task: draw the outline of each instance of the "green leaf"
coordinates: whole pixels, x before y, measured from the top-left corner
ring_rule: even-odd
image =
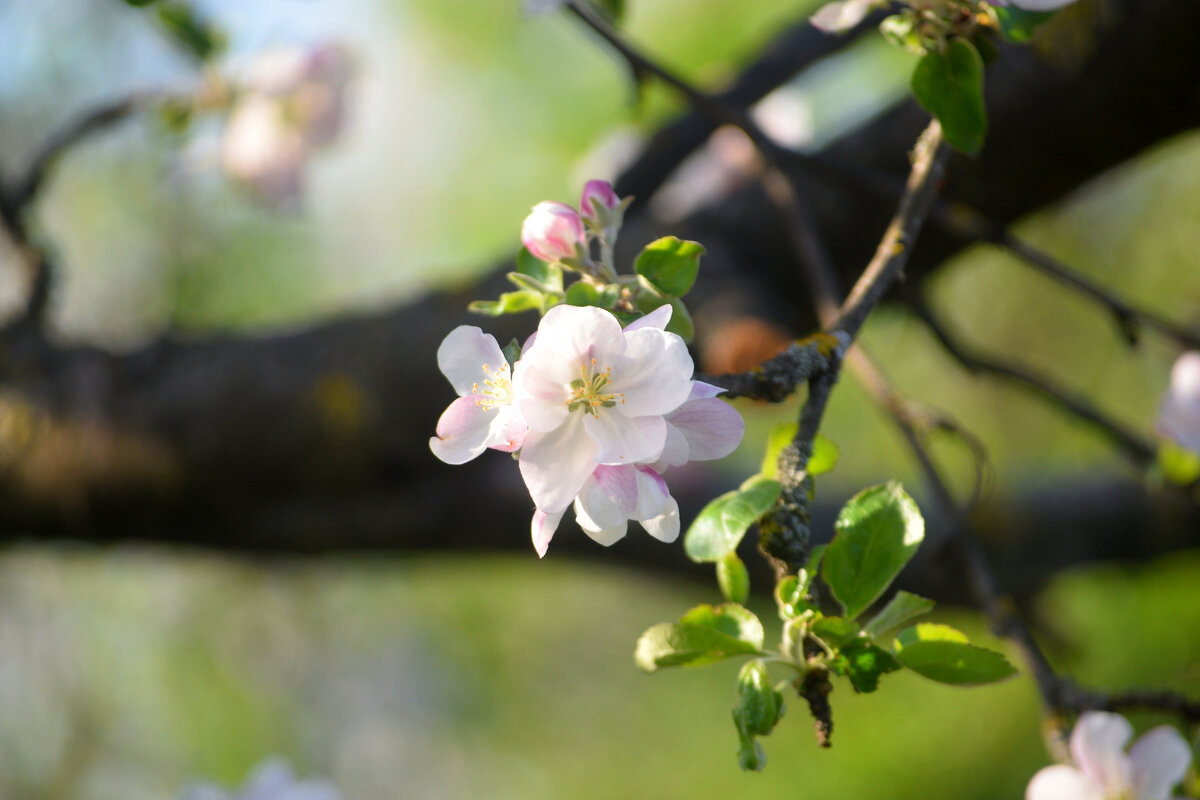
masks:
[[[689,310],[680,298],[675,297],[669,300],[672,307],[672,316],[665,328],[666,331],[678,335],[686,343],[690,343],[694,336],[694,326]]]
[[[861,630],[859,625],[851,620],[840,617],[821,617],[812,624],[812,633],[832,648],[836,650],[859,636]]]
[[[924,537],[924,522],[915,503],[904,491],[899,482],[891,482],[861,491],[843,507],[836,523],[836,535],[825,552],[821,574],[838,601],[842,603],[848,618],[855,618],[882,594],[915,553]]]
[[[700,256],[706,252],[704,247],[698,243],[679,239],[673,236],[667,236],[648,244],[637,257],[635,263],[635,270],[641,282],[667,297],[680,297],[687,293],[693,285],[697,275]]]
[[[1025,42],[1031,38],[1038,27],[1053,17],[1057,11],[1030,11],[1021,9],[1014,6],[992,8],[998,20],[1001,34],[1011,42]]]
[[[819,568],[826,546],[822,545],[812,548],[805,566],[796,576],[786,576],[776,584],[775,597],[781,618],[785,620],[794,619],[811,610],[816,611],[815,607],[808,601],[808,593]]]
[[[532,279],[538,283],[556,291],[563,291],[563,274],[561,266],[549,264],[532,255],[526,248],[522,247],[516,258],[516,272]]]
[[[736,603],[743,604],[748,600],[750,584],[748,572],[745,565],[735,552],[731,552],[716,564],[716,572],[718,584],[723,596],[728,600]]]
[[[126,4],[133,7],[140,8],[148,6],[158,1],[159,0],[125,0]]]
[[[760,743],[754,737],[744,733],[739,728],[739,742],[738,759],[739,767],[744,771],[762,771],[766,764],[766,757]],[[739,724],[735,710],[734,714],[735,724]]]
[[[813,453],[808,462],[807,471],[810,476],[815,476],[831,472],[836,465],[840,454],[838,446],[831,440],[821,434],[817,434],[813,443]]]
[[[912,76],[911,86],[917,102],[940,120],[947,142],[969,155],[976,155],[982,148],[987,127],[987,118],[983,100],[983,62],[977,50],[965,39],[952,39],[944,52],[930,52],[919,61]]]
[[[761,463],[760,474],[766,477],[774,478],[777,474],[779,458],[784,448],[793,441],[798,429],[797,422],[788,422],[775,425],[768,434],[767,448]],[[818,433],[813,442],[813,451],[807,467],[808,474],[812,476],[828,473],[834,468],[840,454],[838,446],[831,440]]]
[[[684,539],[685,552],[695,562],[715,562],[724,559],[729,553],[734,552],[751,524],[772,506],[780,494],[780,484],[776,481],[756,475],[736,490],[721,495],[705,506],[688,529]]]
[[[470,311],[490,316],[497,316],[531,310],[542,310],[542,296],[537,292],[526,290],[516,292],[502,293],[498,301],[473,301],[467,306]]]
[[[770,734],[784,712],[783,695],[772,687],[765,663],[759,658],[746,663],[739,672],[737,683],[739,704],[734,713],[739,714],[743,729],[752,736]]]
[[[879,29],[885,40],[894,45],[915,53],[924,53],[919,36],[914,26],[915,18],[910,14],[899,14],[886,17],[880,24]]]
[[[516,364],[520,357],[522,348],[520,342],[514,337],[510,342],[503,347],[502,351],[506,359],[510,366]]]
[[[694,608],[676,623],[662,623],[649,628],[639,639],[635,653],[635,662],[644,670],[652,672],[661,667],[676,666],[695,666],[742,654],[760,654],[765,635],[761,623],[751,612],[737,604],[725,604],[717,607],[705,605]]]
[[[901,665],[931,680],[954,685],[975,685],[996,682],[1016,674],[1016,670],[1002,654],[968,643],[965,635],[948,626],[927,623],[910,627],[899,634],[893,644],[896,659]]]
[[[199,59],[206,60],[223,50],[225,42],[223,36],[197,14],[189,3],[173,1],[159,4],[157,10],[159,20],[176,41],[192,52]]]
[[[580,280],[572,284],[566,291],[565,300],[567,304],[574,306],[591,306],[609,309],[615,304],[619,294],[618,287],[610,285],[600,288],[586,281]]]
[[[878,637],[916,617],[926,614],[934,608],[935,604],[932,600],[901,590],[891,600],[863,629],[870,637]]]
[[[881,675],[899,670],[902,666],[890,653],[865,639],[859,638],[850,642],[841,649],[839,656],[831,665],[835,672],[848,677],[856,692],[869,693],[876,690]]]
[[[1180,447],[1170,440],[1163,440],[1159,445],[1157,462],[1163,476],[1168,482],[1181,486],[1188,486],[1200,479],[1200,454]]]

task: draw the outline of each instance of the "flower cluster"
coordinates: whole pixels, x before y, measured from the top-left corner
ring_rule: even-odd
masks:
[[[621,325],[614,310],[569,302],[569,293],[546,311],[537,329],[511,363],[494,338],[475,326],[459,326],[446,337],[438,351],[438,364],[459,396],[442,414],[430,446],[436,457],[455,465],[471,460],[488,448],[517,454],[520,472],[536,507],[531,534],[539,556],[544,554],[563,515],[573,506],[578,524],[593,539],[607,546],[624,537],[629,519],[638,521],[655,539],[674,542],[680,531],[679,512],[663,478],[665,470],[693,461],[722,458],[740,442],[744,425],[738,412],[717,397],[721,389],[693,380],[693,361],[681,336],[667,330],[674,308],[666,303]],[[596,269],[583,279],[604,288],[604,277],[617,278],[606,253],[597,263],[588,252],[592,239],[610,246],[620,225],[624,206],[606,182],[591,181],[584,190],[582,216],[568,205],[539,203],[523,224],[522,239],[529,252],[542,260],[577,270]]]
[[[313,149],[333,142],[343,128],[345,91],[352,73],[351,61],[343,48],[326,43],[313,49],[285,48],[265,52],[251,65],[225,129],[221,144],[221,164],[226,173],[269,202],[282,206],[295,205],[300,198],[305,165]]]
[[[1037,772],[1027,787],[1026,800],[1168,800],[1172,788],[1182,781],[1192,760],[1191,750],[1181,735],[1171,726],[1158,726],[1138,738],[1126,753],[1125,748],[1133,733],[1131,725],[1121,715],[1105,712],[1086,712],[1078,719],[1070,740],[1070,750],[1074,765],[1058,765],[1047,767]]]

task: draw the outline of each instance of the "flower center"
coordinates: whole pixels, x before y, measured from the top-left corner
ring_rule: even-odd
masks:
[[[513,391],[511,383],[509,365],[506,363],[492,371],[487,363],[481,366],[485,376],[482,386],[477,382],[472,385],[472,393],[477,397],[476,405],[484,410],[490,410],[498,406],[511,405],[513,401]]]
[[[626,401],[622,392],[604,391],[611,381],[611,367],[606,367],[602,372],[597,369],[596,359],[592,359],[589,365],[581,366],[581,376],[570,383],[571,390],[566,403],[569,411],[583,410],[587,414],[598,416],[598,409],[615,407],[619,401],[622,405]]]

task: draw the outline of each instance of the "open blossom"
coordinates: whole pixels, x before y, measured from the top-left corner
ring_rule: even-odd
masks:
[[[679,509],[661,474],[668,466],[680,466],[690,460],[712,460],[722,458],[734,450],[742,438],[745,424],[738,412],[715,396],[723,390],[694,380],[690,398],[676,410],[664,416],[668,432],[663,452],[654,464],[599,466],[585,481],[574,501],[576,521],[589,537],[601,544],[610,546],[626,534],[628,520],[636,521],[653,537],[667,543],[673,542],[680,533]],[[550,541],[566,510],[548,514],[539,510],[535,512],[531,529],[534,546],[539,556],[544,556]]]
[[[221,143],[221,162],[225,171],[265,199],[280,206],[298,202],[302,188],[304,167],[312,149],[332,142],[339,134],[344,122],[345,93],[352,71],[349,58],[341,47],[327,44],[310,49],[284,48],[266,51],[251,66],[242,85],[242,93],[231,112]]]
[[[546,201],[536,204],[522,225],[522,242],[532,255],[544,261],[553,262],[576,258],[585,250],[586,240],[583,222],[578,212],[566,204]]]
[[[439,418],[435,437],[430,438],[430,448],[439,459],[451,464],[461,464],[473,459],[488,448],[511,452],[520,448],[526,436],[526,428],[514,405],[510,366],[495,338],[477,327],[464,325],[454,329],[442,342],[437,355],[439,367],[459,395]]]
[[[1131,725],[1120,715],[1106,712],[1087,712],[1080,716],[1072,733],[1070,747],[1074,766],[1058,765],[1045,768],[1037,772],[1027,787],[1026,800],[1168,800],[1172,788],[1182,780],[1191,762],[1191,750],[1179,732],[1170,726],[1159,726],[1149,731],[1135,741],[1127,753],[1125,747],[1133,733]]]
[[[341,800],[341,795],[334,786],[323,780],[317,779],[298,780],[291,766],[281,759],[273,758],[265,761],[255,768],[241,789],[230,792],[210,784],[196,786],[183,793],[182,800]]]
[[[1158,424],[1158,432],[1183,448],[1200,454],[1200,350],[1183,353],[1172,368],[1170,385],[1161,403]]]
[[[594,307],[555,306],[542,318],[535,340],[518,363],[513,379],[515,404],[529,430],[521,452],[520,470],[537,508],[545,514],[560,512],[569,506],[598,465],[635,464],[659,459],[669,431],[664,416],[682,405],[691,394],[693,362],[681,338],[662,329],[671,314],[668,306],[623,329],[610,313]]]

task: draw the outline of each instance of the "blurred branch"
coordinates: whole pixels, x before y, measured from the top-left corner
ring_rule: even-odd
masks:
[[[909,295],[906,299],[916,315],[927,327],[945,351],[963,367],[973,373],[983,373],[1010,381],[1023,387],[1044,401],[1086,422],[1120,449],[1136,466],[1143,467],[1154,462],[1158,451],[1153,444],[1102,412],[1083,396],[1072,394],[1058,387],[1050,380],[1036,374],[1024,367],[971,351],[954,337],[923,298]]]
[[[1162,710],[1179,715],[1187,722],[1200,722],[1200,701],[1192,701],[1180,694],[1164,690],[1143,690],[1109,693],[1079,688],[1072,680],[1056,672],[1023,620],[1012,597],[1003,592],[971,522],[952,494],[940,471],[923,443],[905,402],[862,351],[856,347],[847,357],[850,367],[876,403],[886,414],[900,432],[919,467],[929,491],[958,551],[972,589],[994,632],[1010,641],[1017,648],[1040,694],[1046,713],[1079,712],[1091,709],[1117,710],[1134,708]]]

